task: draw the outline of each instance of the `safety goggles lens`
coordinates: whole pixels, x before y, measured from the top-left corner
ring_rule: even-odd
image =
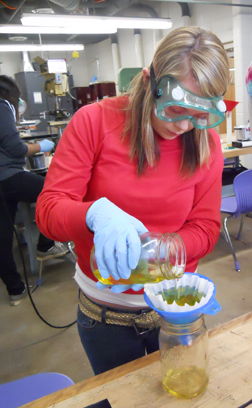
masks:
[[[220,118],[220,116],[213,113],[207,112],[203,113],[200,109],[198,112],[194,109],[193,113],[188,109],[181,108],[178,112],[176,105],[172,105],[174,106],[169,106],[158,112],[157,115],[160,119],[165,120],[170,122],[174,122],[184,120],[189,120],[193,123],[194,127],[201,128],[208,128],[213,127],[222,122],[225,119]]]
[[[222,97],[210,98],[202,97],[191,92],[184,87],[173,77],[165,76],[158,82],[157,87],[159,97],[156,100],[156,115],[162,120],[172,122],[184,120],[190,120],[195,127],[201,129],[206,129],[219,125],[225,118],[226,107]]]

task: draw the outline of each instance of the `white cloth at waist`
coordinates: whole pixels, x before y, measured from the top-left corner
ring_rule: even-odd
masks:
[[[79,287],[88,297],[95,298],[99,304],[99,300],[105,302],[123,306],[130,307],[128,308],[135,307],[144,308],[148,307],[146,303],[142,294],[132,294],[120,293],[118,294],[113,292],[109,289],[98,289],[96,286],[96,282],[87,277],[82,271],[76,262],[75,273],[74,278],[77,283]]]

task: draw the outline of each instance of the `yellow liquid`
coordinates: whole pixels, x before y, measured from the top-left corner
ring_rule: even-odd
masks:
[[[202,393],[206,389],[209,379],[208,375],[204,369],[193,366],[188,366],[178,369],[170,369],[166,374],[163,380],[163,385],[166,391],[176,397],[186,399],[190,399]]]
[[[116,280],[110,276],[109,278],[105,279],[100,275],[99,270],[92,271],[93,273],[98,280],[102,283],[107,285],[120,284],[135,284],[156,283],[161,281],[165,279],[164,278],[161,273],[158,267],[155,265],[148,264],[147,262],[140,260],[137,267],[131,271],[131,275],[130,275],[129,279],[122,279]]]
[[[196,290],[195,287],[190,287],[186,286],[184,287],[174,288],[166,290],[160,293],[165,301],[169,304],[171,304],[175,301],[179,306],[183,306],[186,304],[191,305],[189,306],[194,306],[196,302],[199,303],[204,295],[204,293],[201,293]]]

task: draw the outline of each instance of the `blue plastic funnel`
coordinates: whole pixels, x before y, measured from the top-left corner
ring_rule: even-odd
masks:
[[[144,298],[149,307],[154,310],[163,318],[169,322],[175,324],[185,324],[190,323],[198,319],[202,313],[203,314],[213,315],[221,310],[221,307],[217,301],[215,300],[216,288],[213,282],[208,278],[202,275],[193,273],[192,275],[201,277],[199,278],[205,279],[213,283],[214,287],[213,293],[207,304],[201,307],[195,309],[191,311],[183,312],[169,312],[158,309],[154,307],[148,296],[144,292]]]

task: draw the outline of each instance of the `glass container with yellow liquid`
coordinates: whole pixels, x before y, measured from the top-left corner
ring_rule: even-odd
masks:
[[[161,328],[159,336],[159,347],[162,366],[162,380],[163,386],[167,392],[179,398],[190,399],[200,394],[206,389],[209,379],[208,337],[208,333],[204,321],[204,316],[202,313],[199,318],[193,322],[182,324],[175,324],[161,318]]]
[[[182,277],[184,273],[186,262],[186,251],[184,243],[182,239],[178,234],[171,233],[160,234],[162,233],[147,232],[140,235],[141,245],[141,252],[139,262],[136,268],[132,270],[129,279],[122,279],[116,280],[110,276],[108,279],[104,279],[99,272],[95,257],[95,248],[93,247],[91,251],[90,262],[91,268],[96,278],[104,284],[110,285],[121,284],[137,284],[154,283],[159,282],[165,279],[176,279]]]

